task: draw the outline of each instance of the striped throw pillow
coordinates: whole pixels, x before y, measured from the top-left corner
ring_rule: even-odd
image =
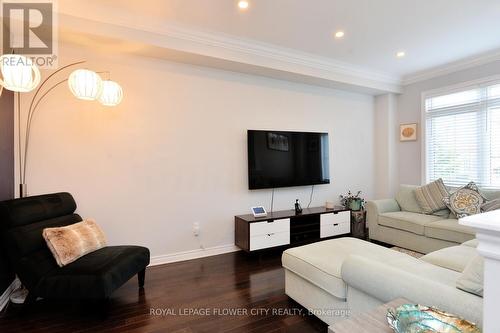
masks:
[[[444,184],[443,180],[440,178],[424,186],[419,187],[415,189],[415,195],[418,203],[425,214],[431,214],[440,210],[447,208],[447,207],[443,201],[443,198],[447,197],[449,193]]]
[[[84,221],[63,227],[45,228],[42,233],[43,236],[58,265],[62,267],[71,263],[83,256],[106,246],[106,240],[102,230],[93,219],[86,219]]]
[[[500,209],[500,198],[495,199],[490,201],[488,201],[482,205],[481,206],[481,210],[482,212],[486,212]]]

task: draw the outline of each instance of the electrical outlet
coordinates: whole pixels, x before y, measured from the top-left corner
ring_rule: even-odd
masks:
[[[198,222],[194,222],[196,223],[193,223],[193,233],[195,237],[198,237],[200,233],[200,226]]]

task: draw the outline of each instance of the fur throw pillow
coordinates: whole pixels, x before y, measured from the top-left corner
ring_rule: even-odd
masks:
[[[63,227],[49,228],[45,228],[42,233],[43,236],[58,265],[62,267],[74,261],[83,256],[106,246],[106,240],[103,232],[93,219],[85,219],[84,221]]]

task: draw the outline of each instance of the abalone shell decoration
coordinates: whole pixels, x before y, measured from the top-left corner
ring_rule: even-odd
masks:
[[[405,304],[395,309],[393,308],[388,309],[387,318],[389,325],[396,333],[481,333],[480,329],[474,324],[466,320],[435,308],[416,304]]]

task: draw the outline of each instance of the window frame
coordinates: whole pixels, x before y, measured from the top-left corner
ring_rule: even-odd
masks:
[[[427,141],[426,143],[427,134],[426,123],[427,125],[426,110],[426,99],[438,96],[450,94],[462,91],[469,89],[473,89],[479,86],[500,84],[500,74],[479,79],[441,87],[436,89],[429,90],[421,92],[421,111],[420,117],[421,139],[420,143],[421,163],[421,184],[423,185],[428,183],[429,181],[427,173]]]

